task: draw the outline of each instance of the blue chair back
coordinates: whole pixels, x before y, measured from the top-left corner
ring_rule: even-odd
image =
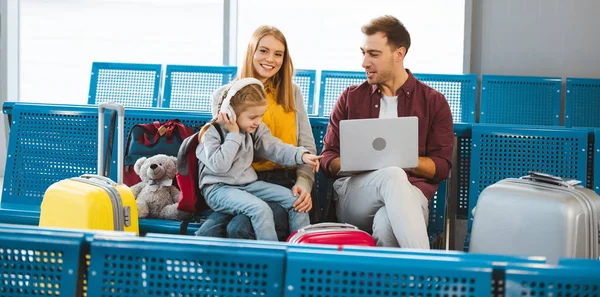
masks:
[[[293,81],[300,86],[304,102],[308,115],[315,115],[314,102],[315,94],[315,90],[316,70],[296,69]]]
[[[109,236],[95,236],[91,246],[92,259],[90,269],[93,273],[88,277],[88,291],[103,297],[103,292],[111,292],[111,296],[147,295],[152,296],[190,296],[190,291],[215,296],[280,296],[283,287],[285,260],[285,247],[245,244],[234,244],[160,238],[113,238]]]
[[[211,96],[214,91],[220,87],[227,84],[233,80],[237,71],[237,67],[233,66],[198,66],[176,65],[166,65],[165,83],[162,107],[167,108],[177,109],[196,110],[210,113],[212,108],[212,100]]]
[[[104,102],[116,102],[121,104],[126,107],[159,107],[159,91],[161,79],[161,64],[155,64],[110,63],[101,62],[93,62],[88,99],[88,104],[96,104]]]
[[[507,76],[491,75],[482,75],[482,86],[480,106],[480,123],[504,124],[559,126],[561,121],[560,116],[561,94],[561,78],[543,77]]]
[[[567,78],[566,83],[565,112],[565,126],[570,127],[600,127],[600,79],[572,78]]]
[[[459,293],[470,296],[488,296],[491,290],[492,264],[488,262],[478,261],[462,261],[458,258],[442,257],[427,255],[403,254],[377,254],[337,251],[326,251],[302,250],[299,249],[287,252],[287,258],[285,276],[284,296],[333,296],[337,297],[348,296],[442,296],[446,295],[451,296]]]
[[[457,200],[456,213],[456,219],[468,220],[469,204],[470,178],[471,143],[471,134],[472,124],[460,123],[454,123],[454,130],[456,141],[455,145],[456,157],[456,164],[453,164],[453,177],[456,181],[456,188],[451,195],[455,195]]]
[[[444,74],[421,74],[415,73],[414,75],[417,79],[435,89],[444,95],[450,106],[453,118],[453,122],[457,123],[461,122],[470,123],[475,123],[477,88],[477,74],[471,74],[450,75]]]
[[[597,260],[587,260],[591,265],[583,265],[580,262],[577,266],[526,264],[510,263],[506,266],[505,273],[505,289],[504,296],[597,296],[600,292],[600,268]],[[591,266],[596,262],[595,268]]]
[[[39,230],[0,229],[0,288],[0,296],[81,296],[84,290],[82,284],[82,276],[87,272],[82,267],[82,245],[84,241],[84,235],[80,233],[70,233]]]
[[[593,168],[594,168],[593,174],[594,178],[594,191],[600,195],[600,129],[596,129],[594,135],[594,140],[593,157],[591,158],[594,162]]]
[[[319,110],[318,116],[323,117],[328,117],[339,97],[346,88],[350,86],[363,83],[366,79],[365,71],[336,71],[322,70],[321,74]]]
[[[486,187],[506,178],[514,178],[528,175],[528,171],[536,171],[551,174],[557,176],[585,181],[587,173],[587,166],[588,130],[556,127],[552,128],[535,128],[523,126],[491,125],[474,125],[472,131],[472,150],[470,174],[471,184],[469,202],[469,230],[472,223],[472,216],[471,211],[476,205],[479,195]]]
[[[58,107],[54,105],[20,103],[15,105],[12,112],[13,122],[11,126],[8,147],[9,154],[6,163],[1,204],[2,208],[24,209],[28,204],[32,211],[38,211],[45,191],[52,184],[60,180],[88,173],[95,173],[97,169],[97,132],[98,128],[97,113],[97,108],[93,106],[62,105]]]

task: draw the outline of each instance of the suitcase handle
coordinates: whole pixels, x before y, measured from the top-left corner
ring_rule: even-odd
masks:
[[[332,223],[324,222],[326,223],[321,223],[307,226],[303,228],[302,228],[298,231],[301,232],[312,230],[320,229],[337,228],[358,229],[356,226],[350,224],[342,223]]]
[[[530,172],[530,175],[521,177],[520,179],[536,181],[554,185],[562,186],[568,188],[573,188],[572,184],[563,180],[562,178],[547,174],[536,172]]]
[[[124,117],[125,110],[123,106],[117,103],[111,102],[103,102],[98,104],[98,171],[98,175],[102,175],[104,164],[104,114],[105,110],[113,110],[117,111],[118,118],[117,131],[118,129],[117,142],[118,149],[117,150],[117,183],[122,185],[123,181],[124,148],[124,126],[125,122]]]
[[[92,179],[96,179],[101,180],[112,186],[116,186],[117,185],[114,181],[107,177],[101,175],[89,174],[85,174],[80,176],[82,177],[80,178]]]

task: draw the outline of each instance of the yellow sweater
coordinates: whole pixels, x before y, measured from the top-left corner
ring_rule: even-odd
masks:
[[[275,90],[272,88],[265,88],[268,102],[268,108],[262,118],[263,121],[270,130],[272,135],[280,139],[285,143],[297,146],[296,123],[296,115],[295,111],[285,112],[284,107],[277,103]],[[266,160],[262,160],[253,163],[252,166],[257,171],[266,171],[284,167]]]

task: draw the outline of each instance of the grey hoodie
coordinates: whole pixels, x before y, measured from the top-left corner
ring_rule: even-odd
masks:
[[[315,141],[309,121],[300,87],[294,83],[293,85],[295,106],[296,110],[296,130],[297,146],[304,147],[312,154],[316,154],[316,148]],[[296,185],[298,185],[310,192],[312,189],[314,181],[314,174],[312,171],[312,166],[305,164],[297,166],[296,172]],[[229,89],[230,84],[221,87],[214,91],[212,95],[212,112],[213,116],[216,116],[218,103],[222,96],[225,90]]]
[[[200,188],[211,184],[222,183],[230,185],[244,185],[257,180],[257,174],[251,165],[255,157],[266,159],[279,165],[291,166],[303,164],[302,154],[310,152],[304,148],[283,143],[280,139],[273,136],[267,126],[263,122],[252,135],[244,132],[236,133],[229,133],[216,123],[211,125],[202,138],[202,143],[196,148],[196,155],[200,162],[199,183]],[[216,129],[221,129],[225,139],[222,145],[220,135]]]

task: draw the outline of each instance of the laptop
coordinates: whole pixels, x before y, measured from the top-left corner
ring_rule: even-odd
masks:
[[[338,175],[347,176],[394,166],[407,169],[417,167],[418,163],[418,118],[414,116],[407,117],[346,120],[340,121],[340,153],[341,169]]]

